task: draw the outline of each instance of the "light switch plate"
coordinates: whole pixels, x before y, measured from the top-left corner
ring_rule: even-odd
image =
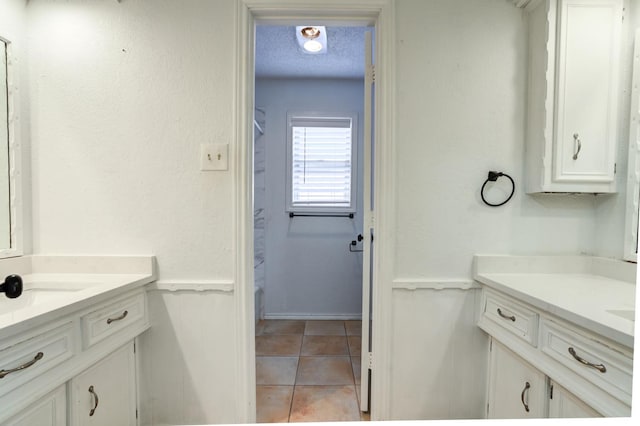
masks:
[[[200,165],[201,171],[213,171],[228,170],[228,144],[201,144]]]

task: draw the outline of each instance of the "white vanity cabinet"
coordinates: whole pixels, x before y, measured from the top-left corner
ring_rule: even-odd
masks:
[[[24,329],[28,330],[0,340],[0,371],[6,373],[0,380],[0,425],[31,426],[67,426],[104,425],[133,426],[137,424],[137,379],[135,345],[135,338],[150,327],[146,305],[146,294],[143,288],[137,288],[56,317],[51,323]]]
[[[560,192],[610,193],[615,191],[618,102],[623,0],[541,0],[532,3],[528,9],[529,29],[529,77],[526,145],[527,193]]]
[[[483,286],[478,325],[490,335],[491,344],[487,398],[488,405],[487,416],[491,418],[630,416],[631,411],[632,362],[633,351],[602,336],[591,332],[501,292]]]
[[[109,355],[79,375],[73,378],[70,383],[71,407],[71,426],[109,426],[113,425],[132,426],[136,424],[136,378],[134,348],[133,341],[129,343]]]
[[[520,357],[493,339],[490,345],[490,360],[487,401],[487,416],[491,419],[554,418],[590,418],[603,417],[598,412]]]
[[[490,347],[490,374],[488,382],[488,417],[495,419],[545,418],[546,402],[546,376],[514,353],[496,341],[492,341]]]

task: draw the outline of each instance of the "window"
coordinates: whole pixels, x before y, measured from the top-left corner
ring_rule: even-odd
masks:
[[[287,164],[287,212],[333,213],[344,212],[355,212],[356,198],[356,176],[354,168],[357,162],[355,128],[355,116],[332,116],[288,114]]]

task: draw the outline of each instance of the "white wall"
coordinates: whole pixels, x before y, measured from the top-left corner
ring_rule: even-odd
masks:
[[[285,210],[285,189],[287,112],[309,112],[311,102],[315,111],[328,113],[353,112],[357,114],[358,126],[356,130],[358,151],[362,153],[363,84],[362,80],[342,80],[298,79],[294,80],[260,79],[256,81],[256,105],[265,110],[265,178],[266,188],[264,197],[265,217],[265,318],[303,318],[308,317],[331,318],[358,318],[361,313],[362,283],[362,254],[349,252],[349,245],[362,231],[362,155],[358,157],[357,172],[357,211],[353,219],[343,218],[300,217],[290,218]]]
[[[393,312],[391,344],[393,357],[391,368],[390,405],[390,418],[403,420],[426,419],[455,419],[482,418],[486,409],[484,395],[486,387],[486,368],[488,348],[486,337],[475,325],[481,293],[475,289],[452,288],[444,290],[421,288],[419,282],[407,283],[418,288],[412,289],[395,288],[393,292]]]
[[[234,231],[236,212],[228,206],[238,190],[230,172],[202,173],[197,170],[200,142],[229,142],[234,156],[234,127],[235,43],[228,41],[235,32],[235,0],[82,1],[30,0],[29,5],[29,101],[32,108],[34,251],[39,254],[157,254],[162,282],[212,288],[234,281]],[[470,316],[473,290],[421,290],[414,299],[401,288],[389,290],[402,281],[424,283],[438,280],[469,281],[473,253],[591,253],[597,250],[594,197],[533,197],[522,194],[526,65],[526,26],[521,12],[505,0],[396,0],[396,137],[392,142],[396,149],[396,257],[382,261],[393,263],[395,282],[381,283],[392,299],[390,365],[389,412],[374,415],[389,418],[482,417],[480,383],[466,401],[456,400],[468,386],[451,366],[463,365],[481,381],[484,359],[472,359],[456,349],[462,329],[479,354],[483,341]],[[239,421],[233,361],[238,357],[234,335],[235,293],[208,290],[196,299],[190,290],[169,293],[163,286],[150,299],[153,328],[143,343],[147,386],[144,417],[157,422],[194,423]],[[512,174],[518,185],[513,201],[496,210],[480,204],[478,189],[492,168]],[[422,382],[408,375],[450,385],[437,393],[452,405],[429,406]],[[446,308],[448,327],[430,327],[444,313],[432,307]],[[426,365],[425,356],[443,360],[443,354],[452,356],[445,365]],[[216,396],[205,401],[190,397],[209,393]]]

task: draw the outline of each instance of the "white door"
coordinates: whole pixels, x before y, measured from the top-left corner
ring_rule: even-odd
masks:
[[[136,384],[135,356],[133,350],[133,342],[128,343],[71,380],[72,404],[72,426],[134,426],[136,422]]]
[[[364,184],[363,189],[363,238],[362,309],[362,333],[361,356],[361,386],[360,407],[363,412],[369,411],[371,337],[371,317],[372,257],[373,228],[372,223],[373,211],[372,188],[372,147],[373,139],[372,135],[373,113],[374,71],[372,49],[372,32],[365,32],[365,81],[364,94],[363,145],[364,154],[363,169]]]
[[[546,376],[504,346],[493,340],[491,345],[490,360],[488,404],[488,418],[496,419],[544,418],[546,406]]]
[[[62,385],[52,392],[31,405],[20,413],[3,424],[7,426],[66,426],[67,422],[67,409],[66,386]]]
[[[560,182],[611,182],[615,178],[617,111],[620,39],[623,4],[622,0],[563,0],[559,9],[558,64],[557,89],[555,179]]]
[[[554,382],[551,382],[550,387],[549,416],[551,418],[584,418],[603,417],[599,413],[564,388]]]

